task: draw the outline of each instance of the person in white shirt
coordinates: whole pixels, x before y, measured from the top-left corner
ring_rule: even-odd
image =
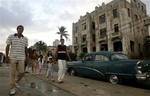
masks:
[[[27,59],[29,59],[28,56],[28,50],[27,45],[28,47],[28,41],[27,37],[26,37],[22,34],[24,30],[24,27],[22,25],[18,25],[20,26],[17,26],[17,33],[9,35],[8,39],[7,37],[6,45],[7,43],[6,48],[6,63],[9,64],[9,68],[10,68],[9,72],[10,76],[10,86],[11,92],[10,90],[10,95],[14,95],[16,92],[17,83],[19,82],[24,75],[24,67],[25,59],[27,64],[29,60]],[[16,73],[17,71],[17,75],[16,77]],[[14,79],[18,78],[17,79],[17,80]]]

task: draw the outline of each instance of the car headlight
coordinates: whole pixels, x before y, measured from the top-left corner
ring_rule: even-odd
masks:
[[[142,74],[142,71],[141,70],[137,70],[137,73]]]
[[[141,67],[142,69],[141,62],[142,61],[138,61],[136,65],[136,67],[137,73],[142,74]]]

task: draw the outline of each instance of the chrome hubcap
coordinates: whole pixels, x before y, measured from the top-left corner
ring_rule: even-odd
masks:
[[[111,75],[110,78],[110,82],[114,84],[117,84],[118,82],[118,77],[115,75]]]
[[[71,70],[70,73],[73,77],[75,72],[74,71],[74,70]]]

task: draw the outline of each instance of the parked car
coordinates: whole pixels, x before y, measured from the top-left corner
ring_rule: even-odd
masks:
[[[70,75],[79,75],[91,77],[104,79],[114,84],[121,84],[123,80],[148,80],[146,79],[150,78],[150,60],[134,60],[128,59],[128,57],[124,54],[119,52],[101,51],[102,52],[98,52],[88,53],[84,55],[83,60],[79,61],[67,62],[67,73],[68,71]]]

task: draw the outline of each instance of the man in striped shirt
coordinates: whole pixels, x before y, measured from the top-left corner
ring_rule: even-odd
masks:
[[[9,75],[10,73],[10,90],[11,88],[10,95],[12,95],[16,93],[17,82],[18,83],[24,75],[24,65],[25,59],[27,63],[28,61],[28,50],[27,48],[28,44],[28,40],[27,38],[23,36],[24,27],[21,25],[20,24],[17,28],[17,33],[9,35],[8,39],[7,37],[6,45],[7,43],[6,50],[6,63],[8,63],[10,68]],[[17,71],[17,75],[16,77],[16,73]],[[11,49],[10,47],[11,45]]]
[[[58,75],[58,83],[63,83],[63,79],[65,75],[66,67],[66,63],[67,55],[70,61],[71,61],[70,57],[67,51],[66,45],[64,45],[64,39],[60,39],[60,42],[61,44],[57,46],[56,53],[56,55],[55,53],[57,60],[58,58],[58,68],[59,66]]]

